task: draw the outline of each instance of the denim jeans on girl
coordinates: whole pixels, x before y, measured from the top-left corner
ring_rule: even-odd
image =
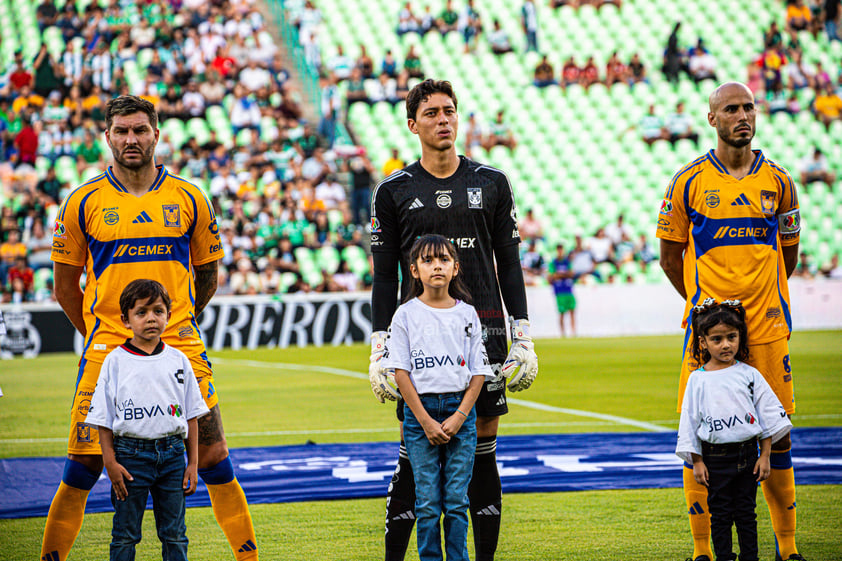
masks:
[[[142,521],[148,497],[151,492],[158,536],[162,544],[162,561],[186,561],[188,542],[185,523],[185,497],[182,485],[186,465],[184,444],[181,436],[170,436],[161,439],[151,440],[123,437],[114,437],[116,460],[133,476],[133,481],[125,481],[128,493],[126,501],[118,501],[112,488],[111,501],[115,509],[110,550],[110,561],[133,561],[135,557],[135,545],[140,542]]]
[[[457,434],[446,444],[434,446],[429,442],[422,427],[409,407],[405,404],[404,437],[415,480],[416,495],[417,541],[420,561],[442,561],[440,517],[444,514],[445,549],[448,561],[468,561],[467,537],[468,527],[468,504],[467,490],[471,479],[476,445],[476,414],[473,408]],[[428,414],[437,422],[442,422],[455,413],[461,403],[464,392],[438,394],[420,394],[421,402]]]

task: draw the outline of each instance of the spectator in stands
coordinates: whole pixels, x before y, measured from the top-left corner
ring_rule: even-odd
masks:
[[[786,81],[791,91],[800,90],[808,87],[812,87],[813,81],[813,76],[809,69],[804,65],[801,53],[796,53],[788,60],[788,64],[784,68],[784,73],[787,79]]]
[[[824,182],[831,190],[835,179],[835,175],[831,170],[827,158],[819,148],[815,147],[812,155],[808,155],[802,160],[800,168],[800,174],[801,184],[805,186],[810,183],[817,182]]]
[[[349,78],[346,82],[346,100],[348,105],[358,102],[370,103],[368,95],[366,91],[365,84],[362,74],[362,72],[359,67],[355,67],[352,71]]]
[[[18,258],[26,258],[27,252],[27,246],[21,242],[21,233],[19,229],[15,228],[6,230],[7,240],[0,245],[0,284],[5,284],[8,279],[8,272],[17,262]],[[4,217],[10,213],[12,207],[3,207]],[[18,226],[15,220],[14,226]]]
[[[565,62],[562,68],[560,85],[564,90],[571,85],[577,85],[580,83],[581,73],[581,69],[575,61],[575,60],[572,54]]]
[[[501,26],[499,20],[494,19],[493,24],[493,29],[486,36],[492,51],[496,55],[500,55],[514,51],[513,50],[508,34]]]
[[[606,64],[606,74],[605,85],[610,87],[612,85],[616,83],[626,83],[628,78],[628,69],[624,63],[620,59],[617,51],[614,51]]]
[[[336,176],[332,174],[328,174],[315,188],[315,194],[316,198],[323,202],[325,209],[329,210],[338,209],[347,209],[347,196],[345,188],[342,184],[338,182]]]
[[[246,257],[242,257],[236,261],[236,269],[230,274],[229,283],[231,290],[234,294],[242,295],[246,294],[251,295],[257,294],[261,292],[261,287],[260,278],[250,260]]]
[[[689,74],[697,84],[702,81],[710,79],[716,81],[716,60],[706,47],[701,37],[699,38],[696,47],[690,50],[688,65]]]
[[[368,55],[366,47],[364,44],[360,44],[359,49],[360,53],[355,62],[355,67],[359,69],[362,79],[369,79],[374,77],[374,63],[372,58]]]
[[[528,242],[543,238],[543,228],[539,220],[534,216],[534,212],[532,208],[529,208],[523,217],[519,219],[518,226],[519,232],[524,242]]]
[[[619,214],[617,218],[616,222],[610,224],[605,227],[605,233],[615,247],[621,243],[624,237],[631,238],[632,232],[628,225],[625,223],[623,214]]]
[[[464,52],[468,53],[475,47],[477,38],[482,31],[482,25],[481,18],[478,11],[474,8],[474,0],[468,0],[460,15],[458,22],[458,28],[463,37],[464,43]]]
[[[643,141],[649,146],[660,140],[667,140],[669,136],[662,118],[656,114],[654,104],[650,104],[648,110],[647,114],[642,117],[637,124],[632,125],[627,129],[621,135],[634,129],[639,129]]]
[[[827,86],[832,84],[832,81],[828,72],[825,70],[821,61],[816,61],[814,75],[813,86],[817,94],[824,90]]]
[[[835,40],[842,41],[838,31],[840,23],[840,17],[842,17],[842,10],[839,9],[842,4],[839,0],[825,0],[824,5],[823,16],[826,34],[827,34],[828,42]]]
[[[254,93],[263,88],[267,88],[271,85],[272,81],[270,74],[266,69],[258,65],[258,61],[254,59],[249,59],[245,67],[240,70],[238,77],[239,84],[243,85],[247,93]]]
[[[537,7],[533,0],[524,0],[521,10],[521,23],[527,43],[526,52],[533,51],[538,53],[538,26]]]
[[[556,255],[548,267],[548,280],[552,287],[556,300],[559,317],[559,323],[562,335],[566,337],[565,323],[564,319],[567,314],[570,327],[570,332],[573,337],[576,333],[575,320],[576,301],[573,292],[573,288],[575,281],[575,275],[571,267],[570,256],[565,254],[563,244],[559,243],[556,247]]]
[[[424,72],[421,65],[421,61],[415,50],[415,45],[411,44],[409,47],[404,59],[404,69],[408,72],[410,77],[413,78],[424,79]]]
[[[406,2],[398,14],[398,23],[396,31],[397,35],[401,36],[407,33],[414,32],[418,33],[420,29],[419,21],[413,13],[411,5],[411,2]]]
[[[34,282],[34,274],[31,268],[27,266],[25,257],[19,257],[13,267],[9,269],[8,276],[8,284],[11,295],[11,303],[20,303],[34,300],[32,290]]]
[[[648,84],[649,82],[647,75],[645,66],[641,60],[638,53],[634,53],[628,64],[627,81],[632,88],[635,84],[643,82]]]
[[[483,134],[482,133],[481,127],[477,119],[476,113],[473,112],[469,114],[468,121],[464,127],[464,134],[463,134],[465,146],[464,151],[465,156],[471,158],[474,149],[482,147]]]
[[[34,78],[31,72],[26,69],[24,65],[23,55],[21,51],[17,51],[14,55],[14,60],[15,64],[14,69],[9,76],[9,82],[11,89],[13,95],[21,93],[24,87],[28,87],[30,92],[34,85]]]
[[[55,4],[54,0],[44,0],[37,6],[35,14],[39,29],[43,33],[46,28],[55,25],[58,15],[58,10]]]
[[[397,62],[391,50],[392,49],[387,49],[385,54],[384,59],[381,65],[381,72],[386,75],[393,78],[397,76],[398,71],[397,66]]]
[[[348,160],[346,165],[351,177],[351,219],[353,223],[364,225],[369,223],[370,217],[370,195],[375,169],[363,149],[360,153],[352,157]]]
[[[571,269],[574,274],[574,278],[578,280],[592,274],[597,279],[601,278],[595,269],[595,263],[590,251],[584,247],[581,235],[577,233],[575,236],[575,244],[574,248],[569,255]]]
[[[606,234],[604,228],[599,228],[594,235],[585,242],[585,247],[590,254],[595,264],[599,264],[604,262],[608,262],[616,265],[614,249],[612,241]]]
[[[511,153],[514,151],[517,145],[515,138],[510,126],[503,120],[504,112],[502,109],[497,111],[496,118],[488,127],[488,132],[483,141],[483,146],[487,152],[494,147],[499,145],[507,147]]]
[[[351,270],[347,261],[341,260],[336,272],[332,275],[332,279],[335,284],[338,291],[356,291],[360,289],[361,281],[358,275]]]
[[[47,198],[48,204],[57,204],[60,200],[60,193],[62,186],[61,182],[57,179],[55,167],[51,166],[47,168],[45,177],[39,180],[36,186],[37,192],[41,193]]]
[[[677,83],[679,79],[679,74],[682,70],[686,70],[685,52],[680,47],[678,35],[681,25],[681,21],[675,23],[672,31],[668,38],[667,44],[663,56],[663,63],[662,70],[666,79],[670,82]]]
[[[804,4],[803,0],[790,0],[787,2],[786,15],[786,30],[796,32],[808,30],[812,32],[816,39],[818,30],[813,24],[812,19],[812,14],[809,7]]]
[[[648,240],[645,234],[641,232],[637,243],[635,246],[635,259],[640,262],[642,270],[646,270],[648,264],[658,258],[653,247]]]
[[[531,240],[527,245],[527,249],[523,254],[521,258],[521,266],[523,270],[524,282],[526,286],[533,286],[538,283],[538,279],[542,279],[545,274],[545,263],[542,255],[537,250],[535,240]]]
[[[400,158],[398,149],[394,147],[391,150],[391,158],[385,162],[382,168],[382,173],[384,178],[389,176],[393,173],[402,169],[406,166],[406,163]]]
[[[84,140],[76,149],[77,172],[81,174],[84,169],[99,163],[102,161],[103,151],[100,145],[95,139],[93,133],[89,130],[84,131]]]
[[[584,65],[581,69],[579,83],[586,91],[594,84],[600,83],[599,72],[598,68],[595,63],[593,56],[589,56]]]
[[[783,112],[789,113],[789,99],[783,89],[783,83],[778,83],[773,91],[767,93],[765,100],[757,100],[758,105],[763,104],[770,115]]]
[[[692,124],[692,120],[689,115],[684,112],[684,102],[678,102],[674,113],[668,116],[666,120],[666,127],[669,134],[668,140],[674,146],[678,140],[685,139],[690,139],[698,148],[698,133],[693,130]]]
[[[42,268],[53,267],[50,258],[52,244],[52,233],[46,231],[43,221],[39,220],[33,220],[31,233],[26,243],[27,253],[29,263],[33,270]]]
[[[395,80],[395,98],[399,104],[405,101],[410,91],[409,79],[410,79],[409,73],[405,68],[398,73],[398,75]]]
[[[782,69],[787,63],[787,59],[782,47],[778,46],[766,48],[761,57],[761,66],[763,71],[764,85],[765,91],[773,91],[778,83],[782,83]]]
[[[831,258],[830,262],[826,266],[821,267],[820,272],[826,277],[832,279],[842,279],[842,266],[839,262],[839,254],[834,254]]]
[[[436,27],[440,34],[444,35],[451,31],[456,31],[458,28],[459,13],[452,7],[452,0],[447,0],[444,8],[436,20]]]
[[[334,75],[320,76],[319,83],[321,94],[320,115],[320,119],[318,127],[318,133],[326,139],[328,148],[332,148],[336,137],[336,130],[339,114],[342,104]]]
[[[830,132],[830,127],[832,122],[842,119],[842,98],[836,93],[832,84],[827,84],[824,88],[818,91],[815,101],[815,114],[817,119],[825,125],[827,131]]]
[[[183,104],[183,110],[186,114],[186,116],[191,118],[200,117],[204,117],[206,108],[206,103],[205,98],[200,90],[197,82],[191,81],[186,85],[186,90],[183,94],[182,100]]]
[[[764,44],[764,49],[775,48],[783,45],[783,36],[778,26],[777,21],[773,20],[770,24],[769,28],[764,32],[763,40]]]
[[[33,64],[34,75],[32,84],[34,92],[39,95],[46,98],[52,91],[60,89],[62,85],[62,67],[58,65],[49,51],[46,43],[42,43]]]
[[[16,158],[16,167],[23,165],[28,165],[35,166],[39,142],[37,133],[33,127],[29,116],[23,116],[21,119],[21,128],[15,137],[14,142],[14,146],[17,151]]]
[[[333,73],[339,83],[340,82],[350,77],[351,71],[354,66],[354,61],[344,53],[344,49],[342,45],[338,43],[335,55],[331,57],[327,64],[327,69]]]
[[[558,84],[554,77],[554,69],[552,65],[548,60],[548,56],[543,53],[541,60],[535,68],[534,75],[533,84],[537,87],[541,88]]]

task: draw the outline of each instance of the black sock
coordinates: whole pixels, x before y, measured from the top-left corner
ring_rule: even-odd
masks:
[[[403,561],[410,539],[415,521],[415,486],[413,472],[409,461],[404,442],[402,441],[400,447],[399,459],[387,492],[385,547],[385,561]]]
[[[501,484],[496,462],[496,436],[478,438],[472,478],[468,491],[475,546],[475,561],[493,561],[499,537],[502,505],[502,495]]]

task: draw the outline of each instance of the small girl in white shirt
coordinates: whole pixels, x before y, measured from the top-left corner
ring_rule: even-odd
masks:
[[[711,534],[716,561],[736,561],[737,556],[732,550],[732,524],[736,525],[740,550],[739,561],[758,561],[756,512],[756,483],[769,477],[771,445],[788,434],[792,426],[782,405],[761,373],[743,362],[749,355],[745,310],[738,300],[726,300],[719,304],[709,298],[693,309],[693,357],[703,366],[690,375],[683,399],[676,452],[685,462],[692,463],[694,476],[697,482],[708,487],[708,507],[711,517]]]
[[[416,492],[417,540],[420,561],[442,560],[440,517],[444,513],[445,545],[448,561],[467,561],[468,503],[467,491],[472,472],[476,442],[476,416],[474,405],[485,379],[493,376],[482,340],[482,328],[476,310],[466,302],[470,297],[462,282],[456,249],[450,241],[440,235],[425,235],[416,240],[410,251],[411,286],[405,303],[397,310],[392,321],[383,367],[395,369],[395,379],[404,401],[404,437],[415,480]]]

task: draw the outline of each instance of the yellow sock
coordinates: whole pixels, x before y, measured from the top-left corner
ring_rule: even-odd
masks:
[[[772,450],[770,462],[772,468],[770,477],[762,483],[763,493],[769,509],[773,529],[781,558],[785,560],[794,554],[798,553],[795,542],[796,516],[795,483],[790,450],[782,451]]]
[[[251,517],[243,490],[235,478],[227,483],[219,484],[206,484],[208,489],[214,514],[233,551],[237,561],[258,561],[258,555],[257,544]]]
[[[65,561],[80,530],[84,517],[85,507],[89,491],[69,486],[62,481],[52,501],[46,521],[41,550],[41,561]]]
[[[694,544],[693,560],[702,555],[706,556],[712,561],[714,558],[710,543],[711,530],[707,499],[707,488],[695,481],[692,468],[688,468],[686,463],[683,470],[683,486],[688,510],[690,526]]]

